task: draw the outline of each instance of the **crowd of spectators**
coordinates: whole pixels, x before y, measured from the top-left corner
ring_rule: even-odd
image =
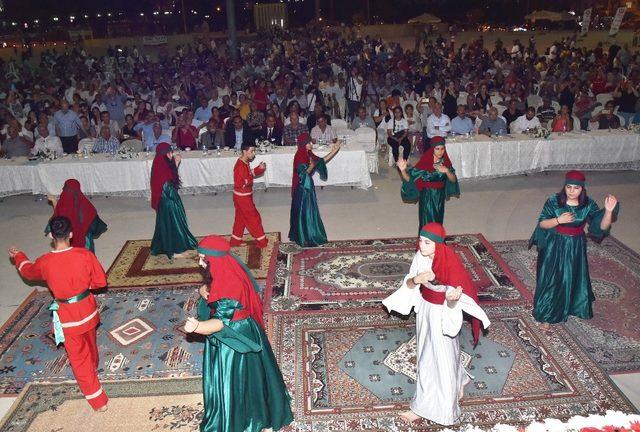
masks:
[[[153,58],[138,46],[109,48],[105,56],[96,56],[79,46],[62,51],[46,50],[38,60],[0,62],[0,139],[4,156],[11,157],[30,155],[46,149],[70,153],[85,149],[95,152],[115,152],[123,141],[151,152],[159,142],[169,142],[181,149],[205,147],[239,148],[243,142],[266,139],[277,145],[296,145],[298,134],[309,132],[313,140],[333,141],[337,138],[330,121],[341,117],[351,128],[370,127],[377,130],[379,142],[388,144],[397,160],[401,147],[405,158],[413,145],[436,136],[479,133],[489,135],[524,132],[542,125],[556,132],[624,127],[640,121],[640,55],[625,44],[605,46],[600,42],[593,50],[578,46],[575,37],[566,37],[539,53],[533,37],[526,47],[516,39],[509,48],[500,39],[492,47],[486,47],[481,35],[469,44],[456,45],[453,38],[436,37],[415,50],[405,50],[397,43],[359,35],[355,28],[336,30],[311,26],[296,30],[274,30],[240,42],[238,58],[234,61],[228,44],[213,40],[199,39]]]

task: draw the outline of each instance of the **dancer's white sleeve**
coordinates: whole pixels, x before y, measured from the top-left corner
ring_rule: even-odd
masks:
[[[443,334],[452,337],[457,336],[461,329],[463,321],[463,312],[464,312],[480,320],[484,328],[487,328],[490,324],[490,320],[482,308],[470,297],[463,293],[458,301],[454,302],[451,307],[446,300],[443,305],[442,318],[442,328]],[[447,292],[454,289],[453,287],[448,287]]]
[[[409,315],[413,307],[416,306],[421,298],[419,287],[409,288],[407,285],[407,281],[418,274],[418,257],[416,253],[412,262],[409,272],[405,277],[400,288],[381,302],[386,307],[389,312],[394,311],[404,315]]]

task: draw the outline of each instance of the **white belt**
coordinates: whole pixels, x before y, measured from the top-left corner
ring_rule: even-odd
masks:
[[[248,196],[252,195],[252,192],[245,192],[247,193],[240,192],[233,190],[233,194],[240,196]]]

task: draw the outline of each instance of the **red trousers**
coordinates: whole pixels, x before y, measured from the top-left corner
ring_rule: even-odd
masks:
[[[242,243],[245,227],[256,240],[258,247],[263,248],[267,246],[268,241],[265,235],[260,215],[253,201],[252,195],[240,196],[234,194],[233,199],[235,210],[235,217],[230,244],[233,246],[238,246]]]
[[[99,357],[96,340],[96,327],[80,335],[71,335],[65,334],[65,341],[64,345],[73,372],[79,387],[81,391],[93,409],[98,409],[107,404],[108,399],[102,388],[97,374],[97,370],[99,362]]]

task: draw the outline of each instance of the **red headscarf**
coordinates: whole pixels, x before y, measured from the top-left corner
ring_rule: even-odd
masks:
[[[420,160],[416,163],[415,168],[418,169],[433,172],[431,171],[435,171],[434,164],[434,150],[436,146],[445,146],[445,141],[443,137],[435,136],[430,141],[430,148],[422,154]],[[445,147],[443,158],[443,165],[448,168],[452,168],[452,164]]]
[[[311,159],[317,162],[318,158],[312,151],[307,149],[306,146],[311,141],[311,137],[308,133],[304,133],[298,136],[297,141],[298,148],[295,154],[293,164],[292,187],[292,196],[300,182],[300,178],[297,172],[297,167],[302,164],[309,164]]]
[[[257,292],[258,287],[249,270],[240,259],[230,253],[230,243],[221,236],[211,235],[204,238],[198,245],[197,251],[206,256],[212,278],[212,282],[207,303],[211,303],[224,298],[237,300],[255,321],[264,329],[262,302]]]
[[[423,226],[420,231],[421,236],[425,236],[436,243],[435,255],[433,260],[432,269],[438,282],[441,284],[456,287],[461,286],[464,293],[478,303],[479,301],[476,288],[470,278],[468,273],[453,249],[444,242],[446,235],[444,227],[440,223],[432,222]],[[480,321],[472,316],[471,320],[474,345],[478,342],[480,331]]]
[[[166,158],[167,153],[171,151],[171,146],[167,143],[159,143],[156,148],[156,154],[152,164],[151,175],[151,206],[154,210],[158,209],[159,204],[162,194],[162,190],[166,182],[169,181],[175,182],[177,180],[175,171],[172,170],[168,162],[171,162]]]
[[[53,216],[66,216],[71,222],[73,236],[70,243],[74,247],[85,247],[86,243],[86,235],[97,214],[96,209],[81,191],[81,186],[78,180],[74,179],[68,179],[64,184],[62,192],[53,212]]]

